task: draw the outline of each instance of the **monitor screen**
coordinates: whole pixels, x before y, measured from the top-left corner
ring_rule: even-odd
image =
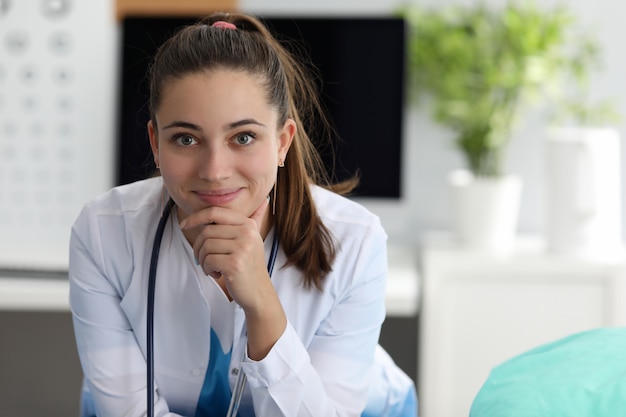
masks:
[[[336,133],[332,147],[320,140],[319,149],[327,169],[335,180],[347,179],[358,173],[361,182],[352,195],[362,197],[385,198],[399,198],[401,187],[401,153],[404,98],[405,40],[405,27],[403,19],[392,17],[261,17],[272,32],[289,49],[295,45],[307,54],[317,73],[320,97]],[[198,18],[160,17],[128,17],[123,20],[121,81],[117,181],[122,184],[144,178],[153,172],[154,167],[150,153],[146,125],[149,118],[147,105],[148,95],[147,69],[158,46],[183,25],[195,22]]]

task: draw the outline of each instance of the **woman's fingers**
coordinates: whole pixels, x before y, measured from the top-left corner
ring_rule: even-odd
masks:
[[[199,226],[202,226],[212,224],[228,224],[237,218],[242,218],[242,216],[233,216],[239,213],[237,213],[232,210],[217,206],[213,206],[198,211],[189,215],[179,223],[182,230],[189,230]]]

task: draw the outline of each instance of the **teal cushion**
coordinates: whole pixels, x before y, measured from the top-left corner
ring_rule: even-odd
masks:
[[[626,328],[600,328],[569,336],[551,343],[540,346],[513,358],[494,368],[475,398],[470,411],[470,417],[626,417]]]

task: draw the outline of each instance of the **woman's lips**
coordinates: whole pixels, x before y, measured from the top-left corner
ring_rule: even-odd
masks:
[[[229,203],[239,196],[241,189],[238,189],[219,190],[203,191],[194,191],[198,198],[207,204],[212,206],[217,205],[224,205]]]

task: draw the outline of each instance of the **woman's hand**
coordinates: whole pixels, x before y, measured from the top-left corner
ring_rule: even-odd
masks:
[[[221,207],[210,207],[191,214],[180,223],[183,231],[191,231],[195,228],[199,229],[193,245],[194,254],[205,273],[225,284],[227,293],[245,311],[248,333],[248,356],[254,360],[259,360],[266,356],[270,349],[282,334],[286,326],[286,317],[271,281],[267,270],[263,240],[260,233],[268,201],[264,200],[250,217],[246,217],[232,210]]]
[[[264,245],[260,232],[268,201],[264,200],[251,216],[247,217],[230,209],[219,207],[210,207],[199,211],[190,215],[180,223],[183,232],[191,232],[187,236],[195,236],[192,246],[197,261],[207,275],[223,282],[227,290],[227,294],[243,308],[254,308],[255,303],[260,286],[266,285],[269,281],[266,265]]]

